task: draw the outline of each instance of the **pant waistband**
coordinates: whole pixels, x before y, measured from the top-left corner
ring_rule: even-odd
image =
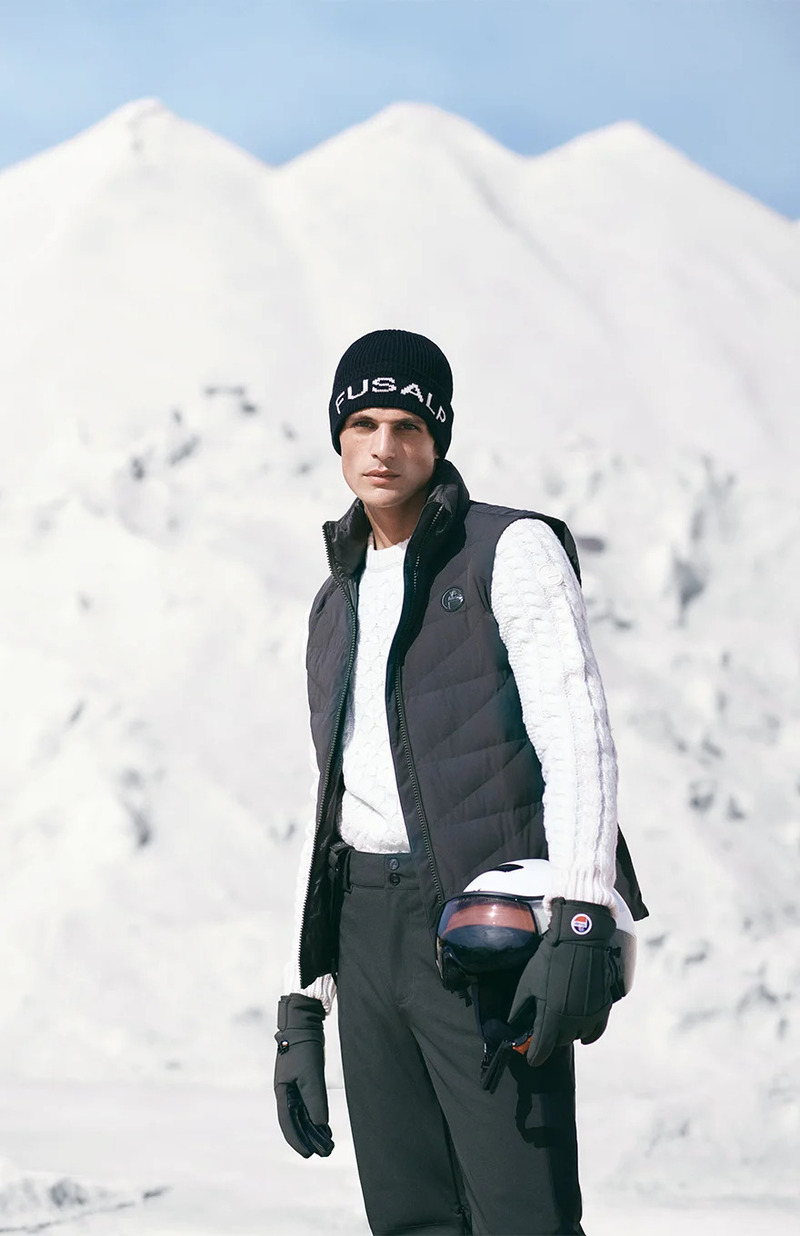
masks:
[[[384,888],[391,889],[416,882],[416,874],[411,853],[383,854],[369,853],[351,850],[349,854],[347,883],[351,886],[369,888]]]

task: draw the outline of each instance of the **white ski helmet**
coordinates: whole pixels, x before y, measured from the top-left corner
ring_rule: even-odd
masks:
[[[463,893],[449,900],[442,911],[437,934],[437,964],[444,986],[449,990],[463,990],[485,977],[499,972],[521,970],[533,954],[550,921],[543,903],[551,890],[551,864],[545,859],[523,859],[504,863],[479,875],[466,886]],[[629,992],[633,982],[636,953],[635,925],[630,910],[618,892],[614,889],[616,929],[610,943],[620,954],[620,982],[614,994],[615,1001]]]

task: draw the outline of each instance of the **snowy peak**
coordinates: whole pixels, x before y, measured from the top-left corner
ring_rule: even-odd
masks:
[[[106,160],[109,166],[127,163],[156,165],[177,154],[182,148],[196,140],[201,133],[206,147],[213,147],[217,140],[211,133],[205,133],[176,115],[155,98],[145,98],[133,101],[117,109],[75,139],[75,144],[82,144],[99,162]]]
[[[156,99],[141,99],[125,105],[71,139],[22,163],[0,172],[0,209],[12,197],[24,210],[30,205],[38,211],[49,198],[54,212],[102,191],[103,186],[126,178],[133,185],[137,179],[150,179],[155,175],[175,182],[187,177],[196,178],[196,168],[202,167],[204,176],[212,172],[220,177],[268,176],[266,165],[228,141],[176,115]]]
[[[267,195],[274,172],[244,152],[148,98],[121,108],[77,137],[9,171],[0,180],[0,328],[7,331],[0,372],[7,393],[23,385],[25,436],[15,435],[21,453],[37,456],[46,444],[76,431],[82,441],[123,441],[155,415],[211,382],[251,383],[262,370],[265,355],[276,355],[287,348],[280,330],[303,331],[306,323],[294,289],[298,282],[293,253],[274,222]],[[268,322],[276,323],[275,340],[264,340]],[[21,409],[18,396],[9,396],[6,406]]]
[[[666,182],[686,182],[700,177],[716,185],[718,191],[732,190],[679,150],[637,122],[626,119],[580,135],[552,151],[538,157],[534,162],[569,164],[576,172],[579,168],[585,175],[591,175],[592,169],[597,169],[608,177],[624,178],[627,185],[636,178],[645,189],[645,177],[653,178],[656,174]]]
[[[709,216],[713,218],[715,212],[737,211],[742,219],[782,220],[783,216],[710,172],[681,151],[637,122],[624,120],[581,135],[553,150],[530,160],[534,175],[545,170],[570,179],[590,193],[596,185],[613,194],[615,186],[626,193],[634,211],[648,199],[652,202],[667,198],[672,202],[683,199],[704,211],[707,203]]]
[[[503,157],[514,160],[516,156],[506,147],[469,120],[434,105],[404,102],[399,102],[388,106],[360,125],[346,131],[364,141],[398,141],[409,142],[419,147],[434,145],[441,149],[452,149],[462,153],[473,151],[477,157]]]
[[[142,139],[147,129],[153,130],[157,127],[179,126],[185,123],[176,114],[172,112],[157,98],[143,98],[128,102],[110,113],[95,125],[85,131],[85,135],[102,133],[130,135],[134,141]]]
[[[143,98],[118,108],[97,125],[86,131],[83,137],[101,139],[121,152],[125,151],[142,161],[157,165],[181,158],[213,158],[232,168],[245,166],[264,172],[266,165],[234,144],[206,129],[173,113],[156,98]]]
[[[139,123],[149,118],[157,117],[161,118],[168,117],[178,121],[178,116],[164,105],[160,99],[153,97],[143,97],[128,102],[115,109],[102,120],[95,127],[117,124],[132,124]]]
[[[469,121],[432,105],[412,103],[396,103],[324,142],[285,165],[284,173],[313,177],[337,168],[363,178],[369,176],[388,176],[397,181],[403,178],[415,181],[437,162],[444,172],[454,164],[466,172],[480,172],[487,167],[503,173],[520,158]]]
[[[615,151],[637,155],[647,150],[660,149],[685,158],[679,151],[638,122],[629,119],[615,122],[587,132],[564,144],[560,149],[569,148],[591,148],[608,153]]]

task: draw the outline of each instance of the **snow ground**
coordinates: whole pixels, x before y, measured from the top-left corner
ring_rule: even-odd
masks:
[[[369,1231],[363,1214],[342,1090],[331,1090],[331,1120],[337,1147],[329,1160],[302,1161],[283,1143],[274,1117],[271,1091],[266,1078],[263,1089],[172,1085],[100,1085],[49,1083],[0,1086],[0,1144],[20,1169],[58,1171],[82,1183],[99,1183],[126,1196],[153,1190],[165,1190],[144,1203],[53,1225],[53,1236],[318,1236],[324,1232],[361,1234]],[[625,1195],[604,1193],[594,1148],[606,1133],[599,1111],[585,1113],[584,1169],[585,1229],[590,1236],[705,1236],[795,1236],[800,1218],[799,1205],[726,1199],[697,1201],[673,1207]],[[38,1229],[22,1226],[14,1230],[28,1232]]]

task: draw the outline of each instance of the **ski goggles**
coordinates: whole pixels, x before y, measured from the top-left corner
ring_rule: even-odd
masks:
[[[505,971],[521,970],[536,950],[540,937],[540,929],[534,912],[542,902],[505,894],[473,892],[461,894],[445,903],[438,926],[436,949],[437,966],[445,989],[452,991],[465,990],[482,977]]]

